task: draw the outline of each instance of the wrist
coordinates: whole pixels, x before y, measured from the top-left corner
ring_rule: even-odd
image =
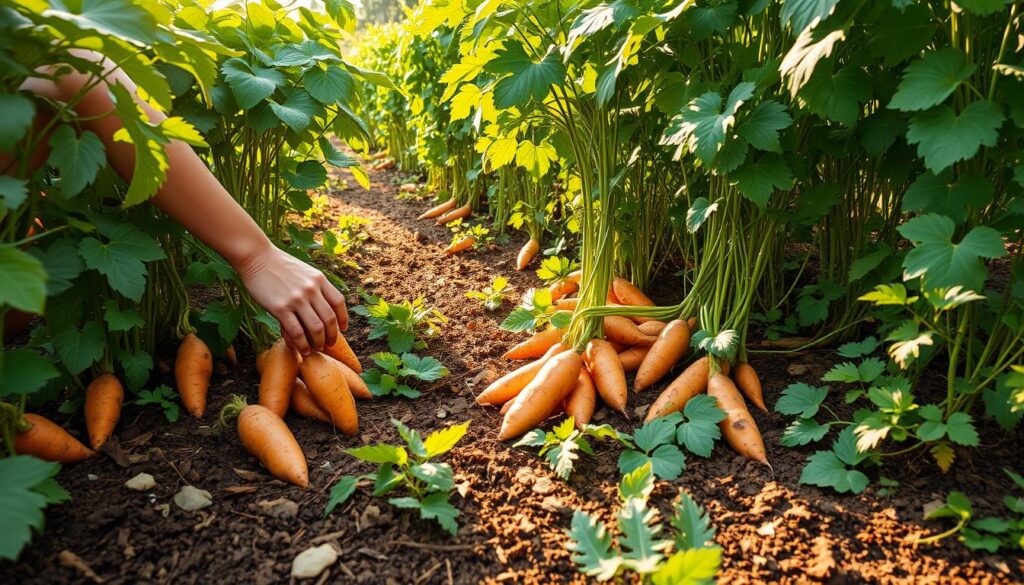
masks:
[[[276,248],[270,240],[261,231],[259,236],[239,245],[234,246],[224,254],[225,259],[229,262],[238,274],[244,278],[257,272],[266,265]]]

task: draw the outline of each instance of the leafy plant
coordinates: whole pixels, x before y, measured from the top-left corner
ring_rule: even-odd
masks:
[[[485,310],[492,311],[496,310],[501,307],[508,288],[508,278],[501,276],[496,276],[490,285],[486,287],[481,291],[469,291],[465,294],[468,298],[480,300]]]
[[[576,263],[572,262],[569,258],[557,256],[550,256],[543,259],[540,267],[536,271],[537,276],[546,284],[552,284],[563,280],[580,266]]]
[[[347,449],[346,453],[360,460],[378,465],[376,473],[359,476],[342,476],[332,488],[325,512],[325,517],[352,496],[361,482],[374,482],[373,495],[379,498],[396,490],[404,490],[408,495],[389,498],[388,502],[399,508],[418,510],[422,519],[433,520],[454,537],[458,530],[457,519],[459,512],[450,502],[452,492],[455,486],[453,471],[447,463],[439,463],[433,460],[449,452],[465,434],[470,422],[443,428],[423,438],[418,431],[409,428],[396,419],[391,420],[405,444],[399,445],[379,444]]]
[[[392,353],[380,352],[370,356],[371,360],[381,369],[370,369],[362,372],[361,376],[375,397],[393,395],[414,399],[421,395],[419,390],[410,385],[418,382],[433,382],[447,375],[448,371],[438,360],[429,356],[421,357],[411,353],[404,353],[400,356]]]
[[[43,510],[48,506],[69,501],[71,496],[57,482],[54,478],[61,468],[60,464],[43,461],[31,456],[21,455],[0,459],[0,517],[3,521],[5,529],[0,537],[0,559],[16,561],[22,550],[30,541],[34,533],[42,533],[44,522]]]
[[[925,520],[952,518],[957,523],[947,531],[917,540],[918,545],[934,543],[958,533],[959,539],[968,549],[993,553],[1005,548],[1015,551],[1024,551],[1024,495],[1011,496],[1007,495],[1004,499],[1004,505],[1011,514],[1010,518],[990,516],[977,519],[969,498],[960,491],[952,491],[947,495],[946,504],[929,511],[925,515]],[[1004,467],[1004,472],[1009,476],[1020,490],[1024,490],[1024,477]]]
[[[543,458],[560,479],[568,480],[572,473],[575,462],[579,457],[579,451],[594,457],[594,450],[588,438],[599,439],[612,439],[628,446],[631,442],[629,435],[618,432],[608,424],[596,425],[586,424],[580,429],[576,428],[574,418],[570,416],[547,432],[540,428],[529,431],[512,446],[519,447],[540,447],[539,456]]]
[[[414,350],[424,349],[427,343],[419,337],[432,337],[439,333],[441,325],[447,322],[447,318],[437,309],[426,306],[423,298],[419,297],[411,301],[405,300],[399,303],[391,303],[381,298],[370,295],[363,295],[367,304],[354,307],[352,312],[368,317],[371,327],[368,337],[370,340],[385,338],[392,352],[401,354]]]
[[[177,421],[180,415],[180,404],[178,393],[166,385],[161,385],[151,390],[144,389],[139,392],[133,404],[141,406],[148,405],[154,405],[161,409],[167,421],[173,423]]]
[[[695,585],[713,582],[719,568],[722,550],[713,544],[715,531],[705,513],[687,493],[681,491],[668,521],[668,529],[658,521],[658,510],[648,507],[648,499],[654,487],[654,475],[650,463],[645,463],[623,477],[619,487],[620,508],[615,515],[620,536],[614,540],[606,526],[593,516],[580,510],[574,512],[568,534],[573,557],[581,572],[599,581],[620,580],[624,573],[631,572],[639,576],[642,582],[657,585]]]
[[[660,479],[673,480],[679,477],[685,467],[686,459],[682,447],[694,454],[704,457],[710,457],[715,442],[722,437],[718,424],[726,415],[718,406],[714,398],[706,395],[697,395],[688,401],[682,412],[676,412],[664,417],[660,417],[646,423],[633,433],[633,447],[621,453],[618,464],[620,473],[626,474],[645,464],[650,464],[654,475]]]
[[[568,312],[558,310],[552,300],[551,290],[545,288],[531,289],[524,294],[521,302],[501,324],[501,328],[515,332],[534,331],[542,328],[549,324],[558,328],[563,328],[568,325],[572,315]]]

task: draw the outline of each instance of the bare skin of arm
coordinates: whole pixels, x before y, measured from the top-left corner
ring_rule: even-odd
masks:
[[[151,201],[202,241],[223,256],[236,269],[250,295],[280,322],[283,335],[289,345],[304,355],[334,343],[338,332],[348,330],[348,314],[344,297],[321,272],[274,246],[260,228],[223,187],[188,144],[173,141],[165,147],[169,164],[166,180]],[[80,125],[96,134],[104,144],[110,164],[126,180],[130,180],[135,165],[134,145],[113,140],[113,136],[122,126],[119,117],[109,114],[115,109],[106,85],[100,84],[87,93],[75,106],[75,111],[86,120]],[[57,101],[66,102],[89,80],[86,75],[71,73],[60,78],[57,82],[36,78],[28,79],[21,88]],[[108,75],[108,83],[124,85],[135,96],[135,86],[122,70]],[[165,115],[135,98],[154,123],[164,120]]]

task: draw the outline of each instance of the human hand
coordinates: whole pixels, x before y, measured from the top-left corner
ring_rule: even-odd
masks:
[[[321,351],[327,346],[335,344],[339,330],[346,331],[348,327],[348,312],[343,294],[334,287],[321,271],[271,245],[258,253],[246,258],[235,267],[250,295],[280,322],[282,335],[288,345],[305,357],[314,350]]]

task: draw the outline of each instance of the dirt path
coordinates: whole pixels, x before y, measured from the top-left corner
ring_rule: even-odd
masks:
[[[585,583],[570,561],[564,534],[574,507],[611,517],[615,499],[617,450],[606,447],[594,458],[583,457],[570,484],[558,480],[533,454],[495,442],[498,412],[474,405],[473,392],[512,366],[498,356],[517,336],[497,328],[514,301],[495,314],[485,313],[463,293],[482,288],[498,273],[511,277],[514,299],[536,282],[532,274],[512,271],[517,239],[500,250],[448,259],[441,252],[449,237],[444,229],[414,219],[427,203],[394,200],[393,173],[375,173],[373,190],[341,192],[337,211],[368,217],[370,238],[359,258],[362,270],[346,278],[394,301],[421,295],[450,319],[441,337],[431,341],[429,351],[453,373],[416,402],[390,399],[360,404],[361,438],[337,436],[320,423],[288,417],[309,459],[311,486],[306,492],[269,479],[230,433],[218,437],[192,419],[168,425],[154,410],[128,408],[110,455],[66,469],[60,478],[75,500],[48,513],[46,534],[36,540],[18,565],[0,565],[0,583],[44,583],[87,582],[81,571],[58,562],[60,551],[71,551],[109,583],[278,583],[287,581],[292,558],[309,546],[332,541],[341,552],[340,561],[317,582],[405,584],[446,583]],[[964,454],[950,475],[939,475],[926,457],[893,462],[883,472],[901,483],[894,496],[883,497],[872,487],[859,496],[838,496],[798,484],[801,462],[812,449],[784,449],[777,444],[785,423],[777,416],[757,414],[775,471],[766,469],[719,446],[709,461],[691,455],[680,481],[659,484],[653,499],[664,512],[682,487],[709,511],[724,550],[723,582],[862,582],[895,583],[948,582],[1011,583],[1024,578],[1021,558],[971,553],[953,541],[917,550],[904,540],[922,530],[921,506],[955,488],[967,492],[982,510],[999,510],[1002,495],[1011,490],[998,465],[1020,465],[1021,433],[998,444],[996,433],[982,438],[991,446]],[[325,519],[322,514],[333,478],[371,471],[341,451],[365,442],[398,440],[388,420],[393,416],[424,432],[472,418],[470,432],[449,458],[465,496],[455,496],[461,530],[454,540],[437,528],[362,492]],[[754,360],[763,377],[769,405],[783,386],[798,379],[813,383],[827,365],[827,352]],[[231,392],[243,392],[255,400],[256,382],[252,352],[241,347],[239,370],[213,379],[210,413],[219,408]],[[184,513],[170,500],[186,482],[211,492],[214,504],[198,513]],[[367,324],[358,316],[348,337],[363,361],[384,344],[365,341]],[[150,493],[129,492],[121,484],[139,472],[152,473],[159,485]],[[635,423],[601,411],[597,417],[629,431]],[[630,397],[630,408],[645,406],[660,389]],[[790,365],[806,366],[805,376],[787,374]],[[830,405],[840,409],[840,396],[831,396]],[[671,301],[672,289],[654,295]]]

